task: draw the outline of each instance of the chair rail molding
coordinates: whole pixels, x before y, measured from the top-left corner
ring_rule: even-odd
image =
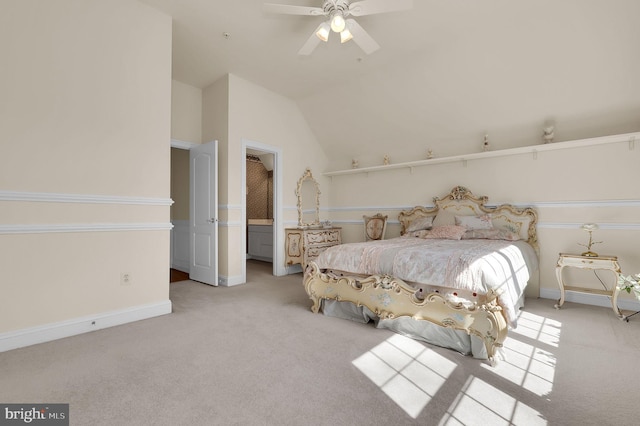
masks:
[[[142,231],[167,231],[172,229],[173,225],[169,222],[165,223],[96,223],[74,224],[22,224],[0,225],[0,235],[5,234],[31,234],[54,233],[89,232],[119,232]]]
[[[136,197],[87,194],[52,193],[42,192],[10,191],[0,190],[0,201],[46,202],[53,203],[71,203],[94,204],[111,204],[134,205],[145,205],[170,206],[175,202],[169,198]]]

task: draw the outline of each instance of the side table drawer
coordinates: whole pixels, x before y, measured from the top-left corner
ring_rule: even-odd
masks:
[[[589,257],[577,256],[561,255],[558,262],[558,266],[563,266],[588,269],[612,269],[612,265],[618,264],[616,263],[617,258],[611,256],[593,257],[587,258]]]

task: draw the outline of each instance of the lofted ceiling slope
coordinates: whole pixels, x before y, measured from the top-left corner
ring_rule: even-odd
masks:
[[[541,143],[542,128],[549,123],[555,124],[557,142],[640,130],[640,85],[636,82],[640,65],[640,26],[636,22],[640,12],[639,0],[414,0],[413,10],[358,18],[359,22],[382,47],[368,57],[352,42],[341,45],[336,34],[305,58],[296,53],[320,22],[322,18],[265,14],[262,9],[263,0],[222,1],[218,0],[139,0],[173,16],[173,79],[202,89],[229,72],[295,100],[333,164],[332,170],[350,168],[351,158],[358,158],[361,166],[379,165],[387,153],[393,162],[420,160],[430,147],[438,157],[480,151],[484,134],[488,134],[492,150]],[[268,0],[268,2],[321,7],[322,0]]]

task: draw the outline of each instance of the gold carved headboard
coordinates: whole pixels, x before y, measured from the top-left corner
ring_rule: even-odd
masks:
[[[492,221],[494,228],[505,229],[517,233],[521,239],[525,240],[538,251],[538,243],[536,227],[537,223],[537,213],[532,207],[521,208],[508,204],[504,204],[497,206],[486,206],[489,197],[483,196],[476,196],[464,186],[456,186],[444,198],[434,197],[433,200],[435,207],[426,207],[418,206],[406,211],[401,212],[398,217],[401,224],[401,236],[405,233],[410,223],[419,218],[431,216],[435,218],[440,211],[445,211],[454,215],[480,215],[486,213],[491,214]]]

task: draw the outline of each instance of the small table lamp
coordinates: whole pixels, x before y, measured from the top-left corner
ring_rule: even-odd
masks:
[[[594,244],[602,243],[602,241],[594,242],[592,239],[592,232],[598,229],[598,225],[594,223],[586,223],[581,226],[581,229],[589,233],[589,240],[587,245],[579,244],[587,248],[586,252],[581,253],[582,256],[591,257],[596,257],[599,255],[591,250],[591,249]]]

